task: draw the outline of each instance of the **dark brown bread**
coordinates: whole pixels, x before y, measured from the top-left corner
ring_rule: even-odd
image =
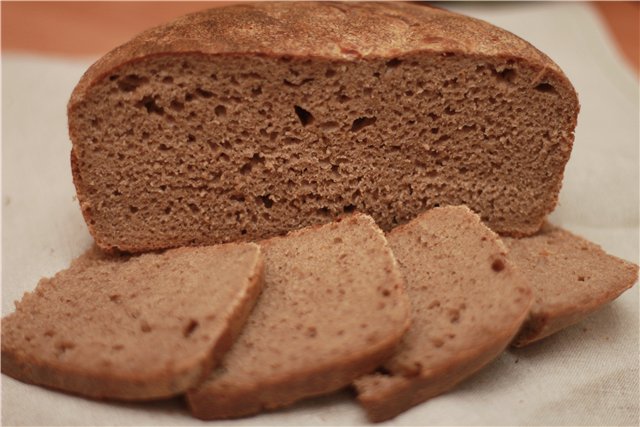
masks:
[[[19,380],[96,398],[139,400],[162,398],[182,393],[202,381],[228,348],[244,323],[260,291],[263,280],[263,262],[259,247],[254,244],[230,244],[221,246],[170,250],[163,254],[149,254],[131,258],[105,255],[93,250],[75,260],[69,268],[48,279],[42,279],[33,293],[26,293],[21,301],[16,304],[16,311],[2,320],[2,372]]]
[[[265,282],[264,289],[243,331],[220,365],[204,383],[187,395],[192,414],[201,419],[230,418],[244,416],[266,409],[280,408],[306,397],[328,393],[349,385],[354,379],[371,371],[390,356],[409,324],[409,304],[404,293],[400,273],[383,234],[370,217],[363,215],[354,215],[333,223],[301,230],[282,238],[275,238],[261,243],[265,259]]]
[[[412,307],[412,324],[393,357],[383,365],[383,372],[359,378],[355,383],[360,401],[372,421],[377,422],[387,420],[416,405],[453,387],[488,363],[504,350],[520,327],[528,312],[532,298],[528,284],[506,256],[506,249],[496,234],[482,224],[479,217],[464,206],[432,209],[405,225],[395,228],[387,236],[406,281],[406,288]]]
[[[510,258],[530,281],[535,298],[530,315],[523,328],[514,341],[514,346],[521,347],[546,337],[581,320],[585,317],[613,300],[636,283],[638,276],[638,266],[608,254],[599,246],[560,228],[546,224],[540,232],[534,236],[522,239],[504,238],[505,243],[509,249]]]
[[[533,234],[556,203],[566,161],[570,154],[579,106],[574,89],[555,63],[524,40],[484,22],[431,7],[400,3],[321,3],[289,2],[234,5],[196,13],[144,33],[106,55],[87,71],[72,94],[68,110],[73,174],[82,211],[95,240],[102,248],[132,251],[268,237],[311,224],[328,222],[338,215],[355,210],[370,214],[385,231],[433,206],[467,203],[497,232],[519,235]]]

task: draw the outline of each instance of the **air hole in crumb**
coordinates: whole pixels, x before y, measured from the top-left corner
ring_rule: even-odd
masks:
[[[142,85],[147,83],[148,79],[145,77],[141,77],[134,74],[130,74],[118,80],[117,84],[120,90],[124,92],[131,92],[135,90]]]
[[[325,77],[330,78],[336,75],[336,71],[334,69],[330,68],[328,68],[325,73]]]
[[[194,95],[190,93],[186,93],[185,96],[185,101],[188,102],[192,101],[194,99]]]
[[[121,300],[121,296],[118,294],[112,294],[114,295],[110,295],[109,298],[111,302],[119,303]]]
[[[57,342],[55,345],[56,348],[60,355],[64,353],[68,350],[75,348],[75,343],[74,343],[70,341],[64,340],[63,341]]]
[[[129,208],[130,212],[135,214],[136,213],[139,211],[139,208],[135,206],[129,206]]]
[[[377,118],[375,117],[362,117],[353,121],[352,125],[350,130],[353,132],[357,132],[366,127],[372,125],[376,122]]]
[[[308,111],[303,108],[296,105],[294,107],[295,112],[303,126],[307,126],[309,124],[313,123],[314,118],[312,114]]]
[[[343,207],[343,212],[346,213],[351,213],[355,211],[356,207],[355,205],[351,204],[350,204]]]
[[[221,117],[226,115],[226,107],[223,105],[219,105],[215,107],[214,112],[217,115],[215,116]]]
[[[160,143],[158,147],[161,151],[165,151],[170,150],[170,147],[163,143]]]
[[[431,342],[434,346],[434,347],[439,348],[443,346],[444,345],[444,341],[441,339],[437,338],[433,338],[432,337]]]
[[[494,260],[491,266],[491,267],[495,272],[499,272],[503,270],[505,267],[504,261],[501,259],[498,259]]]
[[[193,213],[197,213],[201,210],[200,209],[197,205],[193,203],[189,203],[188,206]]]
[[[256,86],[258,87],[252,88],[251,92],[253,96],[257,96],[261,94],[262,94],[262,90],[261,86]]]
[[[585,277],[583,276],[578,276],[578,281],[582,281],[581,282],[585,281]]]
[[[266,208],[270,208],[273,206],[274,202],[271,198],[270,200],[270,195],[266,194],[268,195],[262,196],[261,195],[258,199],[263,203]]]
[[[386,297],[390,296],[390,291],[387,289],[383,289],[382,292],[381,292],[384,297]]]
[[[428,309],[432,309],[440,307],[441,304],[440,303],[438,300],[435,300],[431,302],[427,308]]]
[[[136,107],[140,108],[144,107],[149,114],[154,113],[160,115],[164,115],[164,109],[156,104],[156,100],[152,97],[147,95],[140,100],[136,103]]]
[[[504,81],[511,83],[515,79],[516,75],[516,71],[514,69],[506,68],[504,70],[497,72],[496,71],[496,76],[499,80]]]
[[[162,82],[166,84],[170,84],[173,83],[174,80],[173,79],[171,76],[165,76],[162,80]]]
[[[196,137],[194,135],[190,134],[188,134],[188,142],[194,142],[196,141]]]
[[[541,83],[534,87],[535,90],[545,93],[556,93],[556,90],[554,86],[548,83]]]
[[[320,128],[325,131],[330,132],[337,130],[339,128],[339,124],[337,122],[333,121],[327,121],[329,122],[324,122],[319,125]]]
[[[166,207],[164,211],[165,214],[168,215],[171,213],[171,207]]]
[[[449,319],[450,323],[454,324],[459,322],[460,317],[460,313],[459,310],[454,310],[449,310]]]
[[[343,103],[347,102],[352,99],[348,96],[344,94],[340,94],[338,97],[338,101],[341,103]]]
[[[176,100],[172,100],[170,104],[170,106],[173,110],[178,111],[182,111],[184,107],[184,104],[181,102]]]
[[[191,319],[184,329],[183,332],[184,337],[187,338],[191,336],[199,326],[199,323],[195,319]]]
[[[343,243],[343,239],[340,237],[335,237],[333,241],[336,245],[337,244]]]
[[[246,229],[242,229],[241,231],[241,235],[245,235],[247,234],[247,230]]]
[[[151,328],[152,329],[148,322],[143,320],[140,324],[140,328],[142,332],[147,333],[151,332]]]
[[[400,65],[403,62],[399,59],[397,57],[386,62],[386,66],[390,68],[394,68]]]
[[[196,91],[198,95],[204,98],[211,98],[213,95],[213,93],[209,91],[205,90],[201,88],[196,88]]]
[[[326,207],[322,207],[317,210],[318,214],[324,216],[328,216],[330,214],[330,210]]]
[[[109,78],[110,81],[113,81],[118,79],[120,77],[117,75],[111,75]]]

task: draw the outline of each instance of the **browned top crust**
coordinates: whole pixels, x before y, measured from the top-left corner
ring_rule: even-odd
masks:
[[[69,111],[84,97],[89,87],[96,83],[105,75],[121,65],[150,56],[174,53],[233,54],[248,54],[305,58],[312,57],[343,61],[352,61],[377,58],[393,58],[420,51],[506,57],[524,60],[541,69],[541,74],[548,72],[559,75],[563,80],[568,81],[558,66],[549,58],[530,44],[509,32],[479,20],[436,8],[407,3],[385,2],[367,3],[303,2],[265,2],[240,4],[206,10],[184,16],[170,23],[147,30],[130,41],[108,53],[89,68],[76,87],[69,102]]]

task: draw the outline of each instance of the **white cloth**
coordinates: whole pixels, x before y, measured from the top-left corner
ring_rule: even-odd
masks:
[[[575,3],[478,4],[460,3],[446,7],[486,20],[514,32],[547,53],[561,66],[577,89],[582,105],[573,153],[567,168],[559,206],[552,216],[552,221],[602,245],[608,252],[638,263],[639,104],[637,79],[622,60],[590,5]],[[508,351],[480,373],[450,393],[428,401],[390,421],[391,425],[639,425],[639,357],[638,286],[580,324],[526,349]],[[2,315],[7,315],[24,292],[33,289],[40,277],[53,275],[90,246],[91,240],[75,200],[69,165],[70,144],[66,127],[66,103],[71,91],[90,61],[74,61],[5,53],[2,59],[2,232]],[[205,425],[190,416],[180,400],[146,404],[97,402],[24,384],[2,375],[2,425]],[[363,412],[347,392],[304,402],[287,409],[240,420],[206,424],[213,425],[350,425],[367,423]]]

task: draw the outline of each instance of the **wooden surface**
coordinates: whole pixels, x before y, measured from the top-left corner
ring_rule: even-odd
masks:
[[[8,2],[2,1],[2,51],[25,51],[70,56],[85,55],[100,56],[145,29],[163,23],[181,15],[209,7],[220,6],[231,2]],[[596,2],[591,5],[598,12],[609,29],[620,50],[629,63],[640,75],[640,2]]]

